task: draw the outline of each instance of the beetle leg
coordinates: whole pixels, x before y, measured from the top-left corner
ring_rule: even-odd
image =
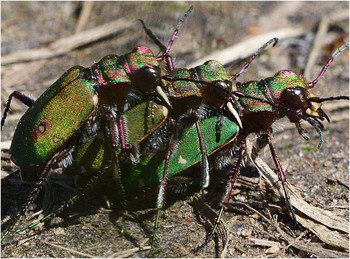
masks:
[[[81,191],[77,194],[73,196],[65,202],[59,207],[55,210],[44,217],[38,221],[28,226],[22,228],[15,231],[15,233],[18,233],[23,231],[27,229],[30,229],[43,222],[55,216],[61,212],[64,209],[68,207],[78,200],[80,198],[86,195],[90,189],[91,190],[98,182],[98,180],[102,179],[104,175],[108,172],[110,172],[110,165],[109,165],[97,172],[97,175],[95,175],[90,179],[89,180],[85,186],[82,191]]]
[[[116,142],[118,138],[117,139],[118,135],[119,135],[121,149],[123,150],[128,148],[126,142],[126,136],[124,130],[124,122],[122,116],[118,116],[116,124],[117,126],[118,127],[114,130],[117,132],[114,132],[116,140],[115,138],[114,142]],[[111,130],[113,127],[114,129],[114,125],[110,125]],[[117,145],[117,143],[114,144]],[[119,131],[119,134],[118,133]]]
[[[269,146],[270,150],[272,156],[277,169],[278,169],[279,173],[279,179],[281,180],[283,189],[285,194],[285,198],[287,201],[289,208],[291,214],[294,222],[297,226],[298,224],[294,211],[290,201],[290,197],[285,187],[285,184],[286,180],[285,175],[279,161],[277,157],[274,149],[272,143],[271,138],[269,135],[265,134],[261,137],[264,137],[266,140]]]
[[[37,197],[41,190],[51,171],[54,166],[67,154],[68,150],[64,151],[66,152],[63,152],[53,159],[46,168],[45,168],[40,176],[38,181],[37,181],[34,189],[29,196],[28,200],[27,201],[22,208],[17,214],[15,219],[12,224],[8,227],[4,233],[1,238],[1,242],[9,232],[13,229],[15,225],[19,220],[28,210],[31,205]]]
[[[204,143],[204,138],[200,129],[198,121],[196,123],[196,127],[198,135],[199,144],[202,157],[201,169],[202,173],[202,182],[201,186],[202,196],[204,193],[204,189],[208,187],[209,183],[209,167],[208,156],[205,141]]]
[[[161,209],[163,208],[165,196],[165,190],[167,183],[167,178],[169,162],[171,156],[173,151],[174,143],[174,135],[171,135],[171,136],[168,143],[166,159],[164,167],[163,176],[163,178],[160,184],[158,196],[157,201],[157,212],[156,219],[154,224],[154,228],[152,240],[151,245],[151,251],[153,247],[156,239],[156,231],[158,227],[159,223],[159,218],[161,213]]]
[[[215,223],[209,236],[204,243],[193,250],[194,253],[198,251],[204,247],[209,243],[216,232],[217,229],[220,223],[221,217],[223,213],[224,208],[226,207],[230,199],[234,184],[237,178],[239,171],[240,166],[242,162],[243,157],[246,151],[244,143],[241,143],[240,146],[239,153],[239,157],[234,170],[232,177],[231,177],[229,186],[226,189],[226,193],[223,200],[222,205],[221,207]]]
[[[110,118],[108,126],[107,135],[107,139],[109,139],[110,145],[110,149],[112,165],[111,166],[113,179],[114,179],[118,187],[118,195],[120,198],[123,215],[126,210],[126,197],[124,188],[121,179],[121,172],[119,166],[119,161],[117,155],[117,150],[119,145],[118,140],[118,134],[122,142],[120,147],[126,149],[125,142],[125,138],[123,128],[124,130],[123,123],[121,115],[117,118],[111,113],[109,117]],[[122,234],[124,231],[124,216],[122,216]]]
[[[9,95],[8,100],[6,103],[3,115],[1,121],[1,130],[2,130],[5,120],[7,116],[8,110],[9,112],[11,102],[13,97],[14,97],[29,107],[31,107],[34,103],[35,101],[29,97],[17,91],[14,91]]]

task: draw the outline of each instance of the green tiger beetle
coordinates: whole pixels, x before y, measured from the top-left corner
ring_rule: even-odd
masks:
[[[293,219],[297,223],[294,212],[289,200],[289,196],[284,186],[286,179],[273,147],[270,135],[272,131],[271,127],[274,122],[286,116],[296,125],[299,134],[305,139],[310,139],[302,128],[300,122],[302,120],[306,121],[313,126],[319,135],[320,141],[319,148],[323,142],[321,131],[324,127],[320,121],[325,119],[329,121],[328,117],[321,108],[321,103],[325,101],[339,100],[344,99],[348,100],[349,96],[341,96],[325,98],[317,98],[308,90],[316,85],[330,64],[339,53],[348,47],[348,43],[335,51],[316,79],[308,83],[300,76],[291,71],[286,70],[277,72],[274,76],[260,81],[253,81],[237,84],[237,90],[231,93],[238,97],[243,113],[242,119],[243,127],[238,125],[231,113],[226,111],[221,112],[210,106],[205,106],[207,111],[198,115],[204,116],[191,125],[183,129],[172,151],[172,155],[164,161],[165,150],[159,148],[151,149],[161,134],[161,127],[149,136],[150,140],[146,143],[152,147],[144,147],[148,152],[130,173],[123,180],[123,185],[133,189],[139,186],[156,186],[164,180],[164,168],[167,168],[166,177],[169,184],[179,185],[185,188],[188,184],[201,185],[203,175],[199,165],[203,162],[201,156],[202,150],[201,145],[205,146],[208,159],[209,174],[215,177],[230,174],[227,187],[216,222],[207,240],[193,252],[195,252],[204,247],[212,238],[218,226],[225,207],[228,203],[246,151],[245,146],[245,139],[252,133],[258,133],[261,140],[268,144],[285,192],[285,196]],[[156,217],[155,230],[158,225],[157,221],[160,217]],[[220,122],[218,127],[212,127],[218,123],[218,117]],[[208,85],[216,85],[207,81]],[[201,132],[200,138],[197,131]],[[165,187],[162,194],[164,197]],[[156,236],[154,231],[153,240]],[[236,163],[232,162],[232,157]]]
[[[157,203],[157,214],[154,228],[153,241],[154,243],[156,230],[158,227],[160,212],[164,205],[165,193],[169,171],[176,170],[177,167],[174,162],[170,162],[173,156],[176,156],[176,162],[178,158],[174,152],[177,148],[181,149],[184,144],[180,140],[188,127],[195,126],[198,135],[192,138],[198,140],[198,144],[200,149],[201,167],[202,176],[201,185],[202,194],[204,194],[204,189],[208,187],[210,182],[208,156],[212,151],[210,146],[207,142],[199,123],[215,111],[219,112],[222,119],[224,113],[230,115],[241,129],[243,127],[240,117],[234,106],[239,107],[238,111],[241,113],[241,105],[235,105],[236,97],[230,93],[235,90],[232,82],[246,70],[250,64],[265,48],[271,44],[275,45],[278,40],[273,38],[256,51],[250,59],[239,72],[232,76],[228,75],[224,67],[218,61],[212,60],[206,62],[202,65],[189,69],[180,68],[172,70],[166,75],[161,78],[168,81],[168,89],[169,99],[173,107],[169,112],[169,116],[170,126],[167,131],[172,132],[168,137],[163,174],[160,185]],[[217,120],[218,121],[212,125],[213,129],[221,121]]]
[[[129,147],[139,145],[151,131],[155,131],[166,118],[167,108],[162,105],[159,109],[152,102],[152,122],[148,121],[143,124],[137,123],[130,123],[131,118],[137,118],[141,121],[140,115],[150,111],[143,105],[149,106],[148,101],[141,105],[135,104],[130,116],[117,113],[121,109],[126,110],[125,101],[132,94],[132,98],[137,99],[134,92],[127,94],[128,90],[123,90],[125,85],[130,86],[124,82],[125,78],[119,78],[113,74],[112,58],[108,55],[90,69],[84,69],[80,67],[74,67],[65,74],[35,102],[18,92],[14,92],[9,98],[2,121],[3,126],[13,96],[30,107],[17,128],[10,151],[13,159],[22,169],[21,174],[22,179],[27,182],[33,181],[37,176],[38,171],[42,170],[39,180],[24,207],[18,214],[14,222],[4,234],[2,239],[10,232],[14,225],[34,201],[52,169],[62,167],[65,174],[82,174],[93,175],[96,171],[100,170],[98,178],[110,170],[120,186],[122,192],[124,187],[119,172],[118,147],[127,150]],[[156,60],[167,59],[169,74],[160,78],[166,81],[170,81],[167,91],[173,103],[177,104],[189,97],[193,100],[203,98],[197,91],[204,89],[202,93],[205,100],[209,99],[211,92],[215,91],[222,95],[221,91],[226,92],[233,91],[231,79],[226,73],[221,64],[215,61],[210,61],[201,66],[189,70],[185,69],[173,69],[171,58],[168,53],[181,24],[190,11],[191,7],[177,27],[164,54]],[[65,132],[55,125],[47,124],[58,114],[50,113],[56,106],[60,106],[61,115],[68,106],[62,105],[74,92],[74,84],[85,86],[86,96],[81,96],[74,102],[83,103],[88,107],[83,115],[77,111],[72,111],[73,118],[63,118],[58,125],[64,121]],[[116,102],[115,107],[111,107],[112,98],[108,94],[109,83],[105,83],[102,78],[115,76],[113,83],[124,93],[124,98],[119,98]],[[153,70],[146,66],[142,66],[147,72],[138,72],[146,78],[147,85],[153,85],[157,83],[156,90],[163,83],[149,78],[156,78],[155,73],[147,73]],[[24,158],[16,147],[20,139],[25,139],[37,149],[25,147],[30,150]],[[230,100],[226,105],[228,111],[232,113],[237,123],[241,125],[240,119]],[[201,140],[202,157],[206,158],[206,148],[197,120],[197,131]],[[259,53],[273,41],[270,41],[261,48],[235,77],[239,76]],[[28,128],[27,124],[36,130],[36,134],[28,134],[24,128]],[[132,129],[137,129],[137,133],[130,134],[128,138],[124,132],[128,132],[128,126]],[[181,109],[181,113],[173,113],[169,118],[179,117],[186,112]],[[195,107],[199,110],[205,110],[204,108],[198,109],[198,100],[195,100],[193,105],[185,110]],[[217,103],[214,107],[221,109],[226,103],[217,104],[219,98],[214,99]],[[94,104],[84,102],[85,98],[93,98]],[[163,104],[171,107],[166,95]],[[167,172],[163,178],[163,194],[165,187]],[[32,165],[23,164],[30,161],[36,165],[36,172]],[[61,207],[63,208],[78,197],[74,197]],[[85,79],[84,74],[86,70],[90,73],[90,77]],[[184,96],[186,86],[191,94]],[[66,140],[56,134],[59,133],[67,136]],[[55,145],[51,145],[50,138],[55,138]],[[92,155],[86,150],[98,150]],[[106,166],[105,161],[112,160],[111,165]],[[117,155],[106,158],[107,153]],[[129,138],[132,136],[143,135],[134,139]],[[139,90],[138,86],[132,85],[133,89]],[[164,195],[160,194],[159,199],[164,200]],[[112,144],[105,144],[108,138]],[[135,82],[142,81],[137,76]],[[33,114],[39,117],[33,120]],[[206,84],[213,81],[215,85]],[[101,93],[95,89],[100,90],[97,86],[101,87]],[[159,221],[156,220],[155,230]],[[97,101],[102,102],[102,104],[97,105]],[[142,101],[147,98],[139,97]],[[158,210],[162,205],[163,201],[161,201]],[[123,56],[121,60],[128,59]],[[160,112],[162,116],[154,113]],[[116,142],[119,135],[120,141]],[[39,125],[33,125],[39,121]],[[172,127],[176,123],[172,121]],[[44,170],[40,167],[45,165]],[[162,92],[158,91],[162,97]],[[128,125],[124,122],[128,121]]]
[[[169,73],[161,78],[169,83],[165,83],[169,99],[173,108],[169,110],[169,114],[167,130],[171,134],[166,137],[166,146],[165,163],[163,169],[163,174],[159,190],[157,202],[157,213],[154,228],[152,243],[154,243],[161,210],[164,206],[165,194],[168,177],[168,170],[173,171],[177,167],[174,162],[170,162],[175,154],[173,153],[177,146],[181,146],[180,141],[185,129],[195,124],[197,132],[197,136],[193,136],[198,142],[200,148],[201,166],[202,176],[201,185],[202,195],[209,184],[209,177],[208,150],[210,147],[203,136],[200,125],[200,121],[206,118],[215,110],[223,114],[224,112],[232,115],[239,127],[242,127],[240,116],[242,116],[241,108],[235,96],[230,93],[235,90],[232,82],[244,72],[255,58],[268,46],[271,44],[275,45],[279,39],[273,38],[258,49],[246,64],[242,68],[239,72],[232,76],[229,76],[224,67],[218,61],[212,60],[206,62],[202,65],[190,69],[169,67]],[[156,43],[162,49],[167,49],[158,40],[151,31],[145,28],[146,32]],[[238,113],[233,107],[238,108]],[[143,180],[148,181],[144,176]],[[157,142],[152,140],[151,143]]]
[[[150,49],[144,46],[137,47],[131,52],[122,56],[108,55],[88,69],[78,66],[71,68],[64,74],[35,101],[29,97],[17,91],[13,92],[9,97],[2,117],[1,124],[2,129],[13,98],[17,99],[29,107],[17,125],[10,149],[11,160],[21,169],[21,179],[26,183],[36,182],[35,187],[28,200],[16,217],[13,224],[3,233],[2,240],[10,232],[14,225],[37,197],[52,169],[59,167],[67,167],[72,164],[72,153],[77,146],[87,141],[89,137],[101,131],[105,132],[105,136],[108,140],[108,150],[112,154],[117,154],[118,149],[129,149],[125,129],[123,113],[144,102],[152,101],[152,116],[155,117],[156,102],[168,107],[172,107],[163,89],[161,62],[165,62],[168,67],[172,68],[172,60],[168,53],[174,41],[176,35],[184,20],[188,16],[188,11],[176,28],[164,54],[157,58]],[[155,126],[151,122],[144,126],[140,123],[133,126],[138,132],[132,135],[147,134],[147,126],[151,132]],[[112,155],[111,159],[112,163],[111,168],[116,181],[120,184],[119,176],[118,159],[116,155]],[[162,114],[166,108],[159,110]],[[124,195],[121,188],[120,196]],[[130,116],[137,118],[138,114]],[[134,144],[132,139],[129,144]],[[157,121],[154,117],[152,121]]]
[[[142,115],[147,110],[143,105],[150,105],[146,103],[135,107],[122,116],[125,122],[124,127],[125,132],[134,132],[129,136],[128,143],[129,149],[118,152],[118,164],[123,168],[122,172],[121,185],[125,190],[133,190],[148,187],[156,187],[161,181],[157,202],[157,214],[155,222],[152,244],[155,240],[157,227],[158,228],[160,212],[164,205],[165,196],[168,179],[172,182],[178,173],[197,163],[200,157],[201,169],[201,187],[209,184],[209,168],[207,157],[216,150],[234,140],[242,126],[237,120],[236,114],[232,112],[233,106],[231,102],[232,81],[240,75],[249,65],[269,44],[278,42],[275,38],[262,46],[243,67],[240,72],[231,77],[218,61],[209,61],[202,65],[191,69],[174,69],[161,78],[169,82],[167,92],[173,108],[169,110],[159,105],[159,109],[168,111],[162,117],[162,113],[155,114],[156,122],[150,128],[151,122],[138,125],[137,121],[143,121]],[[88,141],[77,145],[69,160],[73,162],[62,170],[67,174],[76,174],[80,172],[85,175],[102,175],[99,171],[103,172],[110,152],[104,136],[98,133],[89,137]],[[219,141],[217,131],[214,136],[207,136],[208,127],[215,129],[214,125],[218,124],[218,119],[214,114],[219,116],[225,124],[229,117],[235,124],[220,130]],[[76,195],[54,212],[45,217],[42,221],[56,214],[80,196]],[[179,159],[178,152],[185,153],[192,158]],[[135,139],[135,131],[135,127],[144,138]],[[132,152],[135,148],[139,151],[129,155],[126,161],[124,156],[128,151]],[[147,129],[153,128],[153,132],[142,135],[147,125]],[[149,162],[149,153],[156,153]],[[32,227],[32,225],[18,231]],[[130,116],[126,114],[132,114],[136,117]],[[195,151],[199,147],[199,153]],[[195,144],[193,140],[199,141]],[[210,95],[210,90],[214,90]],[[221,108],[226,105],[226,109]]]
[[[170,113],[166,107],[149,102],[142,102],[120,116],[123,122],[122,130],[130,134],[125,138],[129,149],[121,153],[121,148],[114,150],[118,158],[118,163],[113,163],[119,166],[120,158],[128,152],[133,152],[135,146],[142,146],[139,149],[146,153],[145,150],[156,149],[161,145],[165,146],[170,137],[166,135],[158,137],[158,131],[163,131],[172,133],[171,127],[181,125],[185,128],[195,122],[191,121],[195,118],[196,124],[196,132],[201,134],[192,137],[199,140],[199,146],[203,152],[203,146],[206,150],[206,154],[211,154],[213,150],[210,144],[201,133],[200,121],[207,117],[214,112],[215,107],[201,104],[194,112],[187,114],[183,111],[182,117],[178,114]],[[106,131],[100,130],[91,131],[91,121],[87,122],[72,141],[71,145],[73,148],[68,153],[57,158],[57,167],[62,167],[65,174],[80,174],[97,178],[102,178],[108,170],[111,171],[114,178],[119,177],[119,173],[113,171],[113,165],[107,165],[111,154],[113,153],[107,141],[111,137],[107,134],[116,134],[111,129],[106,120],[101,120],[98,125],[100,129],[106,128]],[[221,64],[215,61],[209,61],[202,65],[189,70],[185,69],[176,69],[172,71],[164,78],[169,81],[169,99],[173,104],[178,105],[181,101],[186,102],[187,97],[200,99],[202,97],[198,94],[199,84],[206,85],[220,92],[222,84],[227,84],[231,87],[231,77],[228,76]],[[141,188],[140,183],[144,179],[146,186],[155,186],[159,181],[158,173],[147,171],[146,176],[142,173],[122,173],[121,186],[126,189]],[[74,196],[57,210],[40,221],[41,222],[50,217],[56,214],[75,200],[80,196],[84,195],[84,190],[80,195]],[[177,157],[176,151],[173,156],[168,157],[170,168],[176,167],[177,159],[173,159]],[[221,110],[221,115],[223,112],[229,113],[232,119],[238,123],[236,114],[230,111],[233,109],[231,104],[226,111]],[[278,41],[274,39],[267,43],[255,53],[254,58],[251,58],[248,64],[265,48],[272,42]],[[176,95],[185,89],[186,85],[189,90],[195,90],[181,99],[181,94]],[[206,127],[213,127],[215,118],[206,122]],[[101,111],[96,111],[94,117],[99,118],[103,115]],[[90,186],[98,182],[94,180],[83,189],[89,190]],[[189,76],[189,71],[199,79],[197,81]],[[237,126],[235,129],[225,129],[231,131],[236,135],[238,131]],[[39,223],[38,222],[31,226],[20,229],[17,232],[30,228]],[[137,165],[137,158],[135,162],[129,161],[122,161],[124,164],[129,162]],[[174,117],[180,117],[180,120],[174,122]],[[224,143],[226,139],[222,137],[220,142]],[[238,76],[244,71],[242,70],[234,76]],[[160,198],[164,201],[164,191]],[[186,149],[190,146],[180,144]],[[181,134],[179,132],[175,138],[179,138]],[[166,179],[163,175],[162,179],[166,184]],[[28,210],[26,205],[23,210]],[[222,108],[218,104],[216,108]],[[152,147],[147,147],[147,145],[152,145]],[[133,179],[138,179],[136,183]],[[36,198],[31,198],[31,202]],[[190,106],[193,110],[194,105]],[[249,67],[246,64],[244,68]],[[196,153],[193,157],[197,157]]]
[[[230,199],[234,184],[238,176],[240,167],[246,151],[245,142],[248,135],[252,133],[260,134],[258,139],[263,143],[268,145],[280,179],[293,221],[298,225],[295,215],[288,193],[285,187],[286,178],[275,151],[272,144],[272,140],[270,136],[272,132],[271,124],[285,116],[293,123],[295,123],[298,132],[304,139],[309,140],[309,137],[301,126],[300,121],[303,120],[311,124],[319,135],[319,141],[318,149],[322,146],[323,140],[321,130],[325,129],[321,122],[325,119],[330,122],[328,116],[321,108],[321,103],[327,101],[340,100],[342,99],[349,100],[349,96],[340,96],[324,98],[315,97],[309,90],[315,86],[327,69],[337,55],[350,46],[347,42],[333,53],[326,65],[324,65],[320,73],[314,80],[307,82],[300,76],[289,70],[283,70],[278,72],[272,77],[266,78],[259,81],[253,81],[237,84],[237,91],[232,93],[239,98],[239,102],[243,109],[243,118],[242,116],[243,127],[239,133],[235,141],[221,149],[210,161],[211,162],[212,174],[222,174],[222,171],[230,167],[230,178],[224,195],[216,222],[209,236],[205,242],[194,250],[195,252],[204,247],[212,238],[215,233],[220,221],[221,216]],[[235,164],[231,162],[227,158],[233,155],[237,159]]]

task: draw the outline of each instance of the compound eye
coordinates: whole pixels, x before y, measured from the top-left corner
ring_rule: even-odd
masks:
[[[307,94],[307,90],[301,87],[296,87],[292,88],[289,88],[283,91],[282,93],[282,97],[286,103],[297,110],[301,109],[302,108],[306,105],[308,93]]]
[[[161,71],[159,67],[142,67],[135,73],[134,78],[136,85],[140,88],[144,90],[153,90],[154,86],[161,76]]]
[[[229,81],[216,81],[215,84],[218,87],[216,88],[215,89],[215,93],[219,96],[223,97],[223,99],[226,95],[227,97],[227,93],[224,93],[226,92],[221,89],[223,89],[230,92],[232,91],[232,83]]]
[[[219,87],[229,91],[231,91],[232,87],[232,83],[229,81],[216,81],[216,83],[215,84]]]

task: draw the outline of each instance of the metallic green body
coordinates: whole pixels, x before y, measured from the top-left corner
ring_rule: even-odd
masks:
[[[214,92],[216,89],[212,87],[208,84],[201,83],[199,81],[206,82],[211,84],[215,84],[215,82],[231,82],[231,77],[227,73],[224,67],[217,61],[212,60],[206,62],[202,65],[189,69],[178,69],[173,71],[169,73],[169,77],[176,79],[191,79],[199,82],[191,82],[183,80],[178,80],[173,82],[169,82],[168,86],[169,90],[169,97],[171,101],[174,98],[179,98],[182,100],[186,98],[186,97],[195,96],[199,98],[203,98],[204,103],[210,104],[214,106],[218,101],[222,106],[222,98],[217,99],[219,95],[224,93]],[[231,83],[227,83],[227,90],[232,91]]]
[[[260,81],[251,81],[243,83],[237,86],[237,90],[242,93],[248,95],[263,99],[269,101],[264,84],[271,94],[274,101],[280,99],[280,96],[283,91],[288,88],[301,87],[307,89],[305,82],[301,77],[296,75],[293,71],[280,71],[272,77],[267,78]],[[275,110],[272,106],[266,103],[262,103],[256,100],[248,98],[239,98],[239,101],[242,107],[244,112],[255,112],[264,111],[271,112],[284,113],[279,110]]]
[[[124,113],[121,117],[123,121],[124,128],[124,132],[126,132],[127,144],[134,146],[138,145],[141,142],[160,125],[161,125],[166,118],[167,111],[165,107],[149,102],[143,102],[132,109]],[[108,159],[110,160],[111,154],[108,153],[110,141],[106,141],[106,137],[101,131],[87,138],[86,142],[76,146],[72,154],[73,159],[73,163],[64,169],[64,173],[77,175],[80,174],[92,174],[103,167]],[[121,149],[119,148],[116,152],[120,153]]]
[[[87,80],[81,78],[83,74],[83,67],[76,66],[69,70],[59,79],[43,94],[38,99],[26,112],[20,120],[15,132],[10,149],[11,159],[21,168],[27,168],[34,165],[43,165],[54,156],[66,141],[72,137],[94,111],[98,101],[96,93],[94,89]]]
[[[94,64],[91,68],[99,83],[101,92],[107,101],[117,104],[118,107],[121,111],[126,101],[126,97],[135,87],[145,92],[155,89],[154,82],[148,82],[143,75],[139,75],[139,72],[144,68],[155,68],[159,69],[159,63],[151,50],[145,46],[141,46],[136,48],[131,52],[122,56],[110,55],[103,57],[98,63]]]
[[[182,136],[169,161],[168,178],[171,178],[178,175],[187,169],[200,162],[202,158],[201,155],[197,130],[195,125],[185,129]],[[123,178],[123,186],[127,188],[137,188],[146,186],[150,187],[158,185],[163,176],[164,167],[166,154],[165,150],[159,149],[156,154],[151,154],[142,160],[128,178]],[[223,119],[223,127],[218,140],[215,125],[217,121],[217,117],[212,117],[199,122],[200,129],[203,135],[207,150],[209,156],[219,149],[228,144],[237,137],[239,128],[234,122],[225,117]]]
[[[158,61],[150,49],[142,46],[136,48],[131,52],[125,55],[119,57],[114,55],[107,56],[91,67],[91,69],[78,66],[73,67],[65,73],[37,99],[33,105],[28,109],[19,122],[14,135],[10,150],[11,157],[15,164],[22,169],[28,168],[34,166],[44,166],[83,125],[94,112],[100,103],[117,104],[119,110],[124,110],[124,105],[126,102],[126,97],[134,87],[141,87],[148,88],[147,81],[143,82],[139,80],[140,76],[137,74],[140,69],[144,67],[150,68],[159,67]],[[146,129],[147,132],[147,124],[145,129],[134,131],[143,134]],[[133,134],[133,137],[138,134]]]

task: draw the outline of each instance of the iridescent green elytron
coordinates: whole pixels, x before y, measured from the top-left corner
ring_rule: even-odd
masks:
[[[96,92],[90,82],[81,78],[83,67],[74,67],[66,73],[47,90],[27,111],[20,120],[15,132],[10,149],[11,159],[21,168],[26,168],[35,165],[41,165],[55,154],[69,138],[71,138],[93,112],[98,104],[98,100]]]
[[[190,127],[185,129],[181,138],[169,161],[168,179],[182,174],[186,175],[186,169],[187,169],[197,164],[201,161],[201,153],[199,145],[199,141],[196,127],[193,125]],[[147,186],[149,187],[158,185],[163,176],[165,151],[160,149],[154,154],[147,156],[139,163],[135,169],[129,176],[129,177],[123,180],[124,185],[129,188],[138,188]],[[208,155],[215,153],[218,149],[222,148],[234,140],[238,134],[239,127],[231,120],[225,117],[224,117],[222,130],[220,134],[220,139],[217,139],[217,133],[214,126],[217,120],[217,117],[212,117],[199,122],[200,127],[206,144]]]
[[[59,152],[74,138],[78,137],[79,131],[88,119],[94,117],[103,105],[115,105],[120,113],[125,110],[125,105],[128,101],[128,94],[136,90],[140,99],[144,98],[144,94],[149,95],[149,93],[156,94],[156,89],[160,84],[160,68],[157,60],[149,48],[142,46],[123,56],[107,56],[90,68],[84,68],[80,66],[73,67],[63,75],[43,94],[34,102],[21,119],[16,129],[10,150],[11,158],[22,170],[23,177],[26,170],[30,172],[37,171],[38,176],[42,167]]]
[[[127,132],[127,141],[129,145],[136,146],[141,142],[162,124],[167,117],[168,111],[166,107],[149,102],[143,102],[132,109],[124,113],[121,117],[125,123],[124,124],[124,131]],[[85,142],[76,146],[72,154],[72,157],[74,162],[66,168],[64,168],[64,173],[71,174],[84,174],[89,175],[94,174],[97,170],[101,170],[111,156],[107,150],[109,150],[108,146],[109,144],[104,133],[98,131],[95,135],[89,136]],[[117,152],[117,156],[121,151],[120,146]]]

